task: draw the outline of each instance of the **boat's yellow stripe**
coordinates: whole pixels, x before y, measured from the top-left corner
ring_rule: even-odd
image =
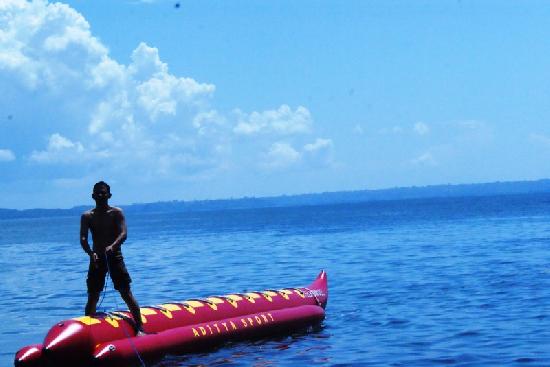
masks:
[[[101,322],[99,319],[93,318],[89,316],[82,316],[84,317],[75,318],[72,320],[78,321],[88,326],[101,323]]]
[[[190,306],[194,308],[196,308],[203,307],[204,305],[203,303],[199,301],[198,301],[191,300],[183,302]]]
[[[224,303],[224,300],[220,298],[216,297],[210,297],[206,299],[212,303],[216,304],[220,304]]]
[[[174,304],[161,304],[160,306],[165,309],[169,311],[180,311],[181,309],[182,308],[178,305]]]
[[[141,315],[149,316],[150,315],[156,315],[157,313],[158,312],[154,309],[150,308],[145,307],[147,308],[140,308]]]
[[[234,294],[232,294],[225,296],[225,297],[234,301],[241,301],[243,298],[239,296]]]

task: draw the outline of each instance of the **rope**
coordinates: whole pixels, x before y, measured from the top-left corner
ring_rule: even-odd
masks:
[[[121,328],[124,332],[134,351],[139,360],[142,367],[146,367],[146,365],[132,340],[132,337],[129,335],[124,327]],[[109,264],[107,252],[105,254],[105,258],[107,266],[108,272],[109,275],[111,271]],[[115,308],[119,309],[118,308],[117,298],[115,294],[113,292],[114,296]],[[133,323],[136,323],[135,319]]]
[[[105,298],[106,292],[107,294],[108,281],[110,277],[110,272],[107,272],[105,280],[104,287],[101,298],[99,303],[96,307],[96,310],[101,307],[102,304]],[[106,308],[104,308],[104,312],[106,312]]]
[[[319,300],[317,296],[311,289],[307,288],[302,288],[305,289],[310,292],[311,296],[312,294],[318,306],[322,307],[322,303]]]

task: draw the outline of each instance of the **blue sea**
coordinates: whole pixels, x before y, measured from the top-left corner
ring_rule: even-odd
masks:
[[[142,306],[216,294],[308,285],[323,268],[329,274],[329,299],[325,320],[319,328],[286,336],[224,345],[208,353],[169,357],[156,366],[550,366],[550,194],[404,200],[333,205],[171,213],[127,214],[129,237],[122,249],[133,281],[134,294]],[[25,345],[41,342],[49,328],[60,320],[82,315],[86,297],[85,280],[88,260],[78,242],[79,216],[0,219],[0,366],[11,366],[15,351]],[[111,310],[126,307],[110,284],[99,309]]]

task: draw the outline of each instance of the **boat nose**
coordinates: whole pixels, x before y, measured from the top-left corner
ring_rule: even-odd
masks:
[[[43,365],[43,361],[42,344],[34,344],[36,345],[31,345],[23,348],[17,352],[14,361],[14,366],[19,367],[39,367]]]
[[[44,341],[42,353],[52,360],[59,361],[71,361],[76,360],[90,352],[89,343],[90,345],[89,334],[84,325],[76,321],[70,320],[68,321],[60,322],[50,329]]]

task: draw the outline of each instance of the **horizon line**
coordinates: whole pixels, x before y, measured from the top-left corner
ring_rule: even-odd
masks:
[[[432,184],[419,186],[415,185],[409,186],[397,186],[384,188],[370,189],[358,189],[331,191],[315,192],[308,192],[292,194],[285,194],[262,196],[251,196],[231,197],[208,199],[194,199],[188,200],[180,199],[164,200],[152,202],[135,202],[128,204],[118,204],[118,206],[125,207],[129,207],[141,205],[146,205],[168,203],[192,203],[211,202],[234,201],[255,199],[259,200],[266,199],[271,199],[290,198],[294,197],[339,194],[347,194],[365,192],[373,193],[396,190],[421,190],[433,188],[472,186],[497,185],[502,184],[533,184],[542,183],[546,181],[550,182],[550,178],[540,178],[542,179],[528,180],[502,181],[481,182],[461,183]],[[9,211],[15,211],[52,210],[72,210],[90,206],[86,204],[79,204],[71,207],[61,208],[27,208],[23,209],[13,208],[0,208],[0,210]],[[485,195],[491,195],[489,192]]]

